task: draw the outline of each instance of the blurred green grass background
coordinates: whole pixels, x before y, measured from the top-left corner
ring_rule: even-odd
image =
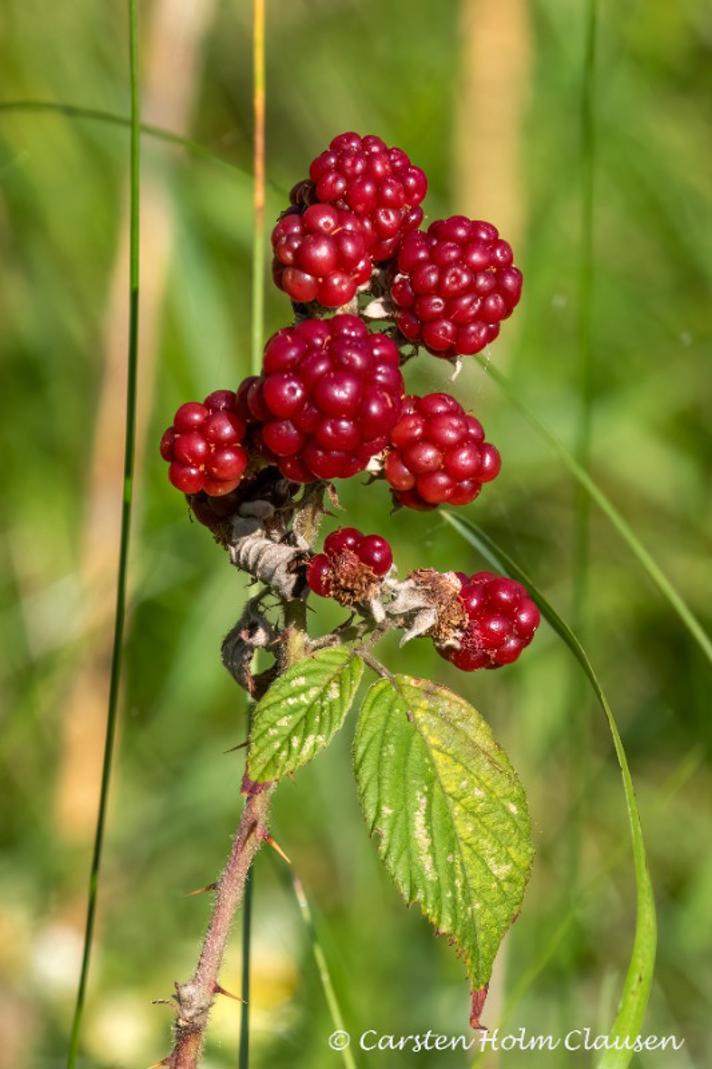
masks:
[[[48,113],[0,109],[0,292],[3,472],[1,662],[0,1068],[63,1066],[79,959],[105,706],[123,430],[128,133],[120,127]],[[183,895],[216,877],[239,812],[240,753],[223,754],[244,737],[245,701],[219,664],[219,642],[239,614],[246,587],[168,485],[155,443],[179,402],[237,382],[249,370],[251,207],[250,13],[247,6],[210,0],[158,0],[142,8],[145,120],[188,134],[237,166],[232,167],[144,138],[140,460],[123,711],[86,1024],[84,1066],[140,1068],[167,1053],[170,1010],[150,1005],[191,969],[210,903]],[[586,5],[550,0],[429,4],[396,0],[269,4],[267,47],[267,220],[275,218],[287,190],[332,135],[350,127],[402,145],[430,175],[429,217],[462,210],[494,220],[515,245],[526,279],[524,300],[491,354],[554,432],[573,443],[579,411],[578,341],[581,187],[580,101]],[[709,185],[712,16],[703,2],[600,4],[596,96],[594,313],[594,474],[701,619],[709,621],[710,497],[709,383],[712,198]],[[538,856],[523,911],[501,955],[485,1021],[494,1028],[507,1004],[506,1028],[555,1033],[610,1024],[632,940],[633,882],[620,780],[607,729],[561,642],[544,626],[527,657],[505,672],[459,676],[423,642],[383,652],[392,667],[443,680],[463,693],[488,717],[529,792]],[[584,639],[618,714],[638,793],[659,912],[661,943],[646,1031],[685,1037],[681,1052],[637,1056],[633,1064],[650,1069],[700,1069],[709,1063],[711,913],[709,676],[702,655],[608,523],[594,509]],[[460,964],[415,912],[404,910],[365,833],[351,779],[348,726],[326,754],[279,791],[273,828],[305,885],[350,1031],[465,1031],[468,996]],[[452,389],[480,415],[506,462],[498,483],[467,511],[530,572],[565,617],[572,604],[574,488],[554,454],[472,362]],[[126,18],[123,9],[79,0],[48,11],[35,0],[8,0],[1,17],[2,101],[48,99],[128,114]],[[299,914],[276,858],[261,856],[257,866],[252,1007],[254,1067],[324,1069],[341,1064],[325,1041],[332,1028]],[[421,564],[476,570],[482,562],[435,514],[390,514],[387,493],[355,484],[341,493],[350,521],[392,535],[401,571]],[[208,1034],[206,1069],[236,1065],[239,1009],[223,999]],[[464,1067],[462,1054],[356,1053],[358,1065]],[[580,1066],[585,1055],[490,1055],[488,1067]],[[407,373],[413,390],[447,388],[448,367],[424,356]],[[287,299],[267,287],[267,333],[289,320]],[[236,929],[222,980],[229,990],[239,989],[239,935]]]

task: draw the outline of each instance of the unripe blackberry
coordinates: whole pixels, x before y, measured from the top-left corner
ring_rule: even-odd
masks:
[[[313,557],[307,568],[307,583],[313,592],[323,597],[333,597],[342,604],[349,605],[366,601],[377,592],[380,579],[387,574],[394,562],[390,543],[378,534],[364,535],[358,529],[347,527],[333,532],[325,539],[324,552]]]
[[[487,572],[478,572],[469,577],[458,572],[461,583],[459,599],[467,615],[467,623],[456,638],[457,645],[436,645],[440,655],[462,670],[471,671],[481,668],[494,669],[515,661],[525,647],[531,643],[540,621],[539,610],[524,587],[516,581]]]
[[[477,497],[483,483],[493,480],[500,473],[501,461],[497,449],[485,440],[483,427],[475,417],[467,413],[453,396],[443,393],[433,393],[423,397],[411,396],[405,398],[399,419],[390,433],[390,445],[385,458],[383,473],[392,488],[395,502],[414,509],[427,510],[446,502],[453,505],[467,505]]]
[[[328,308],[336,308],[348,303],[355,295],[358,288],[370,280],[373,262],[367,252],[368,241],[359,218],[354,214],[327,204],[313,204],[303,212],[295,206],[282,215],[271,234],[274,253],[273,272],[274,283],[295,302],[306,303],[315,301]]]
[[[247,393],[247,404],[252,417],[261,424],[258,434],[265,454],[276,463],[285,478],[301,483],[351,477],[366,468],[370,458],[387,446],[389,433],[399,417],[404,386],[399,366],[399,352],[393,341],[383,334],[371,333],[357,316],[338,315],[326,320],[305,320],[295,326],[279,330],[266,345],[262,375],[251,384]]]
[[[329,148],[314,159],[310,165],[309,180],[298,183],[292,191],[291,198],[294,205],[314,204],[331,204],[340,209],[354,213],[361,220],[372,260],[378,262],[389,260],[395,255],[404,235],[422,224],[423,212],[419,206],[427,191],[427,178],[421,169],[413,165],[405,152],[395,147],[390,148],[376,135],[361,136],[352,132],[345,132],[332,139]]]
[[[203,403],[188,402],[180,406],[175,414],[173,423],[163,434],[160,445],[161,455],[170,465],[168,473],[171,483],[184,494],[195,494],[203,490],[207,495],[217,497],[229,494],[237,487],[248,464],[248,454],[243,445],[247,429],[246,422],[235,410],[236,393],[228,390],[219,390],[208,395]]]
[[[522,274],[513,264],[512,250],[508,243],[500,239],[496,227],[489,223],[455,216],[435,221],[426,230],[409,233],[404,239],[397,259],[397,272],[391,285],[391,297],[396,309],[395,320],[402,334],[411,341],[422,344],[434,355],[444,358],[477,353],[498,336],[501,321],[510,316],[521,296]]]

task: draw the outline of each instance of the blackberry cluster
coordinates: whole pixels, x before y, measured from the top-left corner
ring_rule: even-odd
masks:
[[[356,528],[344,527],[328,535],[324,544],[324,552],[313,557],[307,567],[307,583],[313,592],[323,597],[333,597],[345,604],[355,603],[368,597],[377,586],[379,580],[388,573],[394,561],[390,545],[386,539],[376,534],[365,535]]]
[[[463,216],[455,216],[433,222],[425,232],[419,231],[406,235],[398,255],[396,273],[391,286],[391,297],[396,308],[395,321],[402,334],[410,341],[421,343],[433,354],[440,357],[476,354],[499,335],[501,321],[510,316],[521,296],[522,274],[513,264],[513,253],[508,243],[500,239],[496,227],[486,222],[470,220]]]
[[[361,221],[372,260],[378,262],[390,260],[396,252],[404,234],[420,226],[424,213],[419,206],[427,192],[427,178],[423,171],[412,164],[407,154],[398,147],[389,148],[379,137],[372,135],[361,137],[352,131],[334,137],[327,149],[313,160],[309,169],[309,180],[298,184],[292,191],[291,198],[294,204],[328,204],[356,214]]]
[[[445,502],[455,505],[467,505],[477,497],[483,484],[492,480],[499,474],[501,462],[498,450],[485,440],[484,430],[479,420],[466,412],[456,399],[445,393],[434,393],[421,397],[406,397],[400,418],[391,431],[384,466],[384,475],[391,487],[396,503],[415,509],[424,510],[432,509]]]
[[[251,383],[246,394],[250,415],[259,425],[258,436],[266,456],[276,464],[285,477],[295,482],[306,483],[320,479],[349,478],[364,470],[371,458],[386,448],[389,433],[399,417],[404,387],[396,344],[387,336],[370,332],[358,316],[337,315],[327,320],[310,319],[277,332],[268,342],[264,356],[263,374]]]
[[[218,390],[207,396],[202,404],[195,402],[184,403],[176,411],[172,425],[164,432],[160,444],[161,457],[169,463],[169,479],[176,488],[187,494],[195,494],[201,491],[216,497],[229,494],[239,485],[248,463],[248,454],[243,445],[247,430],[246,422],[235,411],[236,394],[229,390]]]
[[[188,496],[193,514],[224,544],[231,542],[233,517],[247,503],[267,500],[277,513],[299,506],[299,484],[350,478],[364,472],[389,484],[395,504],[419,510],[469,505],[501,469],[500,453],[486,438],[481,422],[447,392],[405,397],[401,351],[411,341],[444,359],[478,352],[497,337],[501,324],[519,303],[523,281],[510,248],[490,223],[454,216],[421,229],[427,177],[401,149],[387,146],[379,137],[348,132],[338,136],[311,162],[308,178],[296,185],[272,235],[274,283],[294,301],[299,322],[277,331],[266,344],[261,373],[245,378],[235,391],[219,390],[203,401],[181,405],[159,446],[172,484]],[[469,576],[415,568],[402,594],[436,610],[437,624],[427,628],[441,655],[461,669],[495,668],[515,660],[532,638],[540,620],[537,608],[519,583],[484,572]],[[382,593],[400,607],[395,587],[381,585],[393,562],[391,547],[383,537],[345,526],[326,537],[323,552],[312,557],[305,568],[308,588],[349,607],[370,605],[374,615]],[[383,313],[392,320],[385,333],[370,330],[364,319]],[[362,315],[344,313],[365,292],[372,307]]]
[[[531,642],[540,622],[539,610],[522,584],[483,570],[468,577],[465,573],[456,573],[461,584],[459,599],[467,615],[467,624],[458,637],[456,645],[437,646],[439,654],[462,670],[471,671],[481,668],[494,669],[513,662]]]

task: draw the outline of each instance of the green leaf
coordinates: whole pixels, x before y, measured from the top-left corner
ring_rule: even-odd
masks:
[[[363,809],[370,832],[378,836],[378,851],[408,905],[415,901],[440,934],[448,935],[464,960],[473,989],[482,989],[490,979],[493,960],[502,938],[518,914],[533,857],[528,810],[522,786],[486,722],[472,706],[445,687],[405,676],[375,682],[369,691],[359,717],[354,744],[355,771]]]
[[[633,783],[624,747],[611,706],[585,650],[576,635],[521,568],[480,528],[468,521],[444,512],[444,518],[496,568],[523,583],[540,608],[542,614],[568,647],[582,668],[590,683],[606,718],[620,768],[628,815],[636,884],[636,922],[632,951],[615,1020],[609,1031],[610,1038],[632,1039],[640,1033],[647,1006],[654,969],[657,939],[656,910],[645,845]],[[607,1049],[597,1061],[597,1069],[626,1069],[632,1059],[632,1049]]]
[[[347,647],[332,647],[321,650],[293,666],[277,679],[254,709],[247,763],[247,776],[256,783],[277,780],[303,766],[328,744],[343,722],[352,702],[363,672],[363,662]]]

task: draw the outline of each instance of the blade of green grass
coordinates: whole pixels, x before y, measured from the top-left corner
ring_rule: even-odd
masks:
[[[566,447],[519,397],[507,377],[481,357],[476,357],[482,367],[496,382],[510,401],[533,427],[547,440],[577,481],[605,515],[627,544],[635,557],[670,604],[708,659],[712,664],[712,641],[697,618],[648,551],[642,544],[626,520],[607,496]]]
[[[127,389],[120,541],[110,682],[99,802],[90,875],[82,961],[71,1031],[67,1063],[68,1069],[75,1069],[79,1050],[95,923],[99,878],[102,859],[120,691],[126,609],[129,540],[133,499],[138,351],[140,218],[140,92],[137,0],[128,0],[130,91],[131,102],[130,163],[129,332],[127,367]]]
[[[578,414],[573,449],[576,459],[586,471],[590,470],[593,435],[595,374],[592,327],[594,272],[594,202],[595,152],[594,106],[595,92],[595,57],[597,0],[586,0],[583,16],[583,61],[579,114],[580,136],[580,263],[578,293]],[[573,664],[560,698],[566,708],[580,708],[582,716],[565,719],[570,768],[584,789],[577,791],[566,835],[566,877],[561,883],[562,908],[566,909],[568,896],[577,884],[581,857],[582,825],[584,819],[583,802],[586,796],[585,786],[590,778],[590,739],[591,721],[586,682]],[[580,483],[575,483],[572,528],[572,592],[571,619],[574,630],[583,637],[589,583],[591,499]],[[574,985],[564,981],[559,1009],[563,1021],[570,1020]],[[565,967],[569,976],[575,968],[576,939],[566,943]]]
[[[505,1025],[514,1009],[542,972],[555,953],[564,935],[576,916],[577,907],[572,905],[556,926],[540,955],[520,977],[506,998],[499,1022],[500,1027]],[[700,747],[695,745],[684,757],[662,785],[655,800],[655,809],[653,815],[663,814],[670,803],[699,768],[703,761],[703,755]],[[594,873],[581,889],[579,900],[585,895],[589,893],[620,864],[628,847],[627,839],[621,841],[610,851],[603,866]]]
[[[636,920],[633,946],[617,1014],[609,1033],[611,1038],[634,1037],[639,1034],[645,1013],[654,969],[657,935],[655,906],[640,818],[631,775],[625,751],[613,712],[593,667],[578,638],[522,569],[480,528],[468,521],[444,511],[443,518],[495,567],[523,583],[539,606],[541,613],[568,647],[582,668],[590,683],[606,718],[620,768],[628,815],[636,884]],[[632,1050],[607,1049],[597,1063],[598,1069],[626,1069],[632,1057]]]
[[[253,0],[253,60],[254,174],[254,225],[252,265],[252,373],[257,375],[261,371],[264,323],[265,257],[265,236],[264,229],[265,207],[265,0]]]
[[[595,152],[594,101],[595,95],[595,59],[597,16],[597,0],[588,0],[584,46],[584,57],[580,112],[581,144],[581,247],[579,289],[579,379],[580,405],[574,454],[584,470],[590,468],[593,419],[594,366],[592,336],[592,319],[594,264],[593,259]],[[577,483],[574,524],[574,586],[573,619],[575,627],[580,627],[585,599],[588,573],[590,509],[591,499],[582,486]]]
[[[252,255],[251,366],[252,374],[259,374],[261,368],[264,321],[264,264],[265,250],[264,227],[265,205],[265,0],[253,0],[253,24],[252,47],[253,71],[253,232]],[[242,931],[242,994],[240,1036],[238,1052],[238,1069],[248,1069],[250,1040],[250,1000],[251,936],[255,873],[254,864],[246,882],[243,904]],[[249,738],[251,728],[253,707],[251,700],[248,704],[247,734]]]
[[[66,117],[98,122],[130,129],[132,124],[131,117],[108,111],[60,102],[37,100],[0,101],[0,113],[29,112],[44,112],[62,115]],[[141,133],[152,138],[182,147],[194,154],[238,171],[247,177],[247,172],[220,154],[196,141],[153,124],[140,123],[139,128]]]
[[[308,934],[313,955],[317,968],[334,1029],[334,1031],[345,1032],[344,1020],[333,984],[328,964],[317,934],[308,900],[301,881],[296,875],[292,874],[291,879],[292,888],[299,907],[302,918]],[[340,1051],[345,1069],[357,1069],[351,1050],[348,1046]]]
[[[240,1032],[238,1052],[238,1063],[239,1069],[245,1069],[249,1064],[249,1031],[251,956],[251,943],[252,913],[254,890],[254,864],[247,876],[244,893],[242,908],[242,955],[241,978],[241,997],[243,1001],[240,1008]]]

